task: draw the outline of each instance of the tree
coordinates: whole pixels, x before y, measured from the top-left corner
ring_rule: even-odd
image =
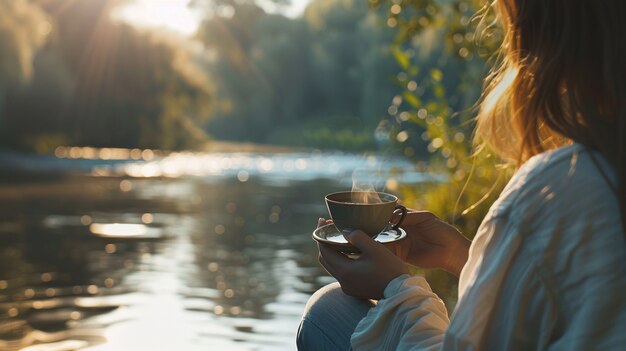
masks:
[[[212,59],[208,61],[207,67],[216,83],[216,109],[206,128],[213,134],[229,139],[308,146],[359,149],[374,146],[373,129],[387,113],[387,105],[393,96],[395,87],[390,78],[395,69],[388,43],[392,38],[392,31],[379,25],[385,17],[370,11],[366,3],[343,0],[316,0],[309,5],[302,18],[291,19],[280,15],[267,13],[252,1],[235,2],[231,1],[210,2],[211,6],[206,8],[207,16],[198,33],[198,37],[204,44]]]
[[[472,143],[474,108],[479,97],[483,78],[501,38],[501,33],[497,27],[484,27],[484,23],[492,23],[493,18],[487,7],[481,7],[483,2],[464,0],[443,1],[435,0],[403,0],[399,1],[378,1],[373,4],[388,11],[387,25],[396,29],[396,36],[392,44],[392,50],[401,70],[398,81],[402,88],[402,98],[394,104],[396,131],[400,144],[409,144],[412,139],[425,139],[430,157],[428,165],[421,164],[426,170],[439,174],[445,178],[442,182],[428,185],[426,189],[413,190],[405,189],[408,201],[414,201],[415,206],[428,208],[460,226],[467,235],[473,235],[480,220],[486,213],[488,206],[498,193],[507,177],[498,165],[499,161],[486,150],[475,154]],[[420,133],[411,132],[415,126],[419,127]],[[475,15],[481,9],[481,16]]]
[[[392,106],[396,114],[394,120],[398,144],[410,146],[411,140],[422,139],[427,142],[428,162],[417,163],[420,169],[438,175],[439,181],[399,189],[406,204],[412,207],[431,210],[441,217],[454,224],[468,237],[473,237],[482,219],[510,176],[511,171],[502,167],[499,160],[486,149],[475,150],[472,143],[475,108],[485,73],[494,62],[492,58],[502,38],[501,32],[498,27],[490,25],[494,18],[488,7],[478,0],[373,0],[373,5],[386,10],[388,14],[387,25],[396,29],[396,36],[391,45],[400,70],[398,82],[401,87],[401,99],[396,100]],[[446,302],[451,311],[454,305],[457,279],[441,272],[426,272],[434,290],[442,296],[448,297]],[[426,60],[423,53],[428,53]]]
[[[37,51],[44,42],[49,32],[50,25],[44,13],[37,7],[25,0],[6,0],[0,3],[0,58],[0,140],[6,136],[3,111],[4,107],[4,96],[8,87],[15,85],[23,85],[32,77],[33,73],[32,61]]]
[[[35,57],[32,81],[25,87],[12,87],[8,92],[10,100],[5,107],[9,136],[1,142],[8,146],[41,151],[49,151],[59,144],[84,145],[103,147],[130,147],[178,149],[191,147],[208,139],[199,125],[209,114],[211,87],[208,79],[196,64],[194,54],[178,41],[159,33],[143,31],[111,19],[110,12],[124,1],[114,0],[102,0],[69,2],[61,0],[53,0],[39,3],[52,20],[51,38]]]
[[[264,142],[267,135],[275,126],[286,123],[291,118],[305,113],[306,107],[304,102],[307,68],[307,30],[301,21],[289,19],[280,15],[271,15],[252,2],[231,3],[220,2],[203,22],[197,36],[204,43],[206,50],[215,57],[207,63],[207,68],[216,83],[216,106],[213,117],[208,123],[208,130],[226,139]]]

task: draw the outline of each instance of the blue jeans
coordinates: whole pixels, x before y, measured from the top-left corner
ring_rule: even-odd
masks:
[[[340,350],[344,351],[351,350],[350,338],[357,325],[365,316],[371,307],[376,306],[374,301],[352,297],[344,294],[338,283],[332,283],[322,288],[312,295],[307,304],[300,324],[297,336],[297,347],[299,351],[313,351]]]

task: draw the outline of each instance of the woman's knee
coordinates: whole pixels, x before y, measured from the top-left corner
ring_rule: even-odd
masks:
[[[303,317],[306,317],[310,315],[326,314],[326,310],[339,303],[344,299],[344,294],[339,283],[338,282],[334,282],[323,287],[316,291],[309,299],[304,310]]]
[[[300,323],[296,339],[297,349],[300,351],[327,351],[350,350],[349,338],[346,345],[346,338],[337,338],[327,334],[324,329],[320,328],[318,325],[311,321],[303,318]]]
[[[306,306],[298,332],[297,343],[299,350],[350,350],[350,338],[356,326],[373,305],[372,301],[355,298],[345,294],[338,283],[332,283],[320,289],[312,295]]]

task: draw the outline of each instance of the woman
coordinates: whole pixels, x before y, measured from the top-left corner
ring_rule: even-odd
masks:
[[[321,289],[309,300],[298,335],[298,347],[302,350],[344,349],[373,350],[623,350],[626,344],[626,44],[623,25],[626,21],[626,2],[619,0],[499,0],[493,3],[505,31],[505,37],[501,50],[503,61],[488,79],[477,121],[477,140],[517,166],[517,171],[483,221],[471,245],[453,228],[426,212],[410,212],[403,227],[409,233],[396,256],[358,230],[347,234],[348,240],[362,251],[360,259],[352,260],[320,243],[320,263],[340,282]],[[442,268],[460,276],[458,302],[450,321],[444,304],[430,289],[424,278],[408,274],[406,263],[425,268]]]

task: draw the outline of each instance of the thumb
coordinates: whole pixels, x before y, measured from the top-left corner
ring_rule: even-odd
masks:
[[[378,243],[364,232],[360,230],[354,230],[345,234],[346,239],[354,246],[358,249],[363,253],[371,253],[375,251],[378,247],[379,243]]]

